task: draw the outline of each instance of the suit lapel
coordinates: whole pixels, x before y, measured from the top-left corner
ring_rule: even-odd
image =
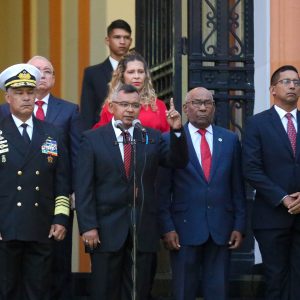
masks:
[[[213,130],[213,146],[212,159],[211,166],[210,177],[209,179],[213,178],[214,174],[216,171],[221,154],[223,150],[223,146],[224,138],[218,128],[214,126],[212,126]]]
[[[37,151],[41,151],[41,148],[37,145],[41,145],[42,141],[44,137],[43,132],[41,128],[41,124],[37,123],[35,118],[33,116],[33,131],[32,140],[30,145],[26,144],[23,139],[10,114],[3,122],[4,137],[8,140],[9,146],[14,148],[19,155],[14,157],[15,164],[19,166],[23,166],[35,155]]]
[[[188,146],[189,154],[190,161],[193,166],[199,174],[199,175],[203,177],[203,180],[205,180],[203,170],[200,163],[193,145],[190,133],[188,127],[188,122],[184,127],[186,134],[187,142]],[[200,145],[199,146],[200,148]]]
[[[279,136],[280,143],[282,143],[289,151],[292,156],[294,156],[292,147],[286,131],[285,130],[282,124],[282,122],[278,114],[273,106],[270,110],[270,114],[271,124],[274,126],[275,130],[275,131]],[[298,141],[298,136],[297,139]]]
[[[59,101],[55,101],[55,99],[50,93],[48,104],[47,111],[45,119],[48,123],[52,123],[53,124],[55,120],[61,109]]]
[[[297,111],[297,131],[296,146],[296,158],[298,158],[300,153],[300,130],[299,132],[300,128],[300,111]]]
[[[127,177],[126,177],[124,164],[122,158],[116,136],[113,128],[111,122],[109,124],[104,127],[103,127],[105,131],[103,137],[108,149],[110,149],[113,160],[116,165],[116,166],[120,171],[122,175],[122,178],[127,181]]]
[[[30,161],[38,152],[41,152],[41,146],[44,141],[45,141],[46,137],[41,123],[39,122],[34,118],[33,119],[33,129],[32,140],[30,145],[29,150],[26,155],[24,161],[24,165]]]
[[[141,142],[142,138],[141,133],[139,130],[134,129],[133,135],[133,139],[135,139],[136,143],[136,171],[140,174],[141,174],[140,170],[144,163],[145,154],[146,149],[145,148],[145,144]],[[128,178],[129,182],[131,180],[133,176],[134,158],[134,153],[132,152],[131,166],[129,180]]]
[[[3,133],[4,138],[6,138],[9,144],[9,148],[11,145],[20,155],[20,161],[17,162],[19,163],[24,160],[24,158],[29,150],[28,144],[26,144],[21,135],[11,116],[12,115],[10,115],[5,118],[3,122],[3,126],[4,134]]]
[[[105,68],[105,73],[104,71],[106,82],[110,82],[111,80],[112,75],[113,71],[113,69],[111,63],[109,59],[109,57],[105,60],[104,64]]]

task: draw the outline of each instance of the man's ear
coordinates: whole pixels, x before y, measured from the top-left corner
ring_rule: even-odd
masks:
[[[276,95],[275,88],[274,86],[270,86],[269,90],[272,95],[275,96]]]
[[[109,46],[109,37],[105,37],[105,42],[106,46],[110,47]]]
[[[4,95],[5,99],[8,104],[10,104],[10,99],[8,98],[10,98],[7,91],[6,91]]]
[[[113,106],[113,104],[110,100],[108,103],[108,110],[112,115],[113,113],[113,108],[112,110]]]

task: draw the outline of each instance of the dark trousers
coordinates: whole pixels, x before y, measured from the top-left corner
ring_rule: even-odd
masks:
[[[47,243],[16,241],[0,241],[0,300],[50,300],[51,275],[51,267],[53,248],[52,240]]]
[[[70,210],[69,225],[67,229],[67,233],[64,241],[54,242],[54,250],[52,270],[52,276],[53,278],[51,292],[51,300],[71,300],[73,296],[72,295],[72,289],[71,285],[72,275],[71,270],[72,248],[72,240],[73,218],[74,215],[72,210]]]
[[[266,285],[265,300],[298,300],[300,296],[300,230],[293,228],[288,228],[286,229],[254,230],[254,235],[258,242],[262,257],[265,277],[266,281]]]
[[[90,299],[95,300],[103,299],[108,300],[132,300],[132,289],[133,285],[132,278],[132,243],[131,236],[129,235],[123,247],[118,252],[95,252],[91,254],[92,269],[91,280],[91,295]],[[148,299],[151,286],[151,269],[155,253],[144,253],[137,251],[137,257],[136,261],[137,271],[136,282],[137,300],[143,300]]]
[[[171,251],[170,253],[172,272],[172,288],[174,299],[179,300],[195,300],[197,296],[197,292],[199,287],[200,275],[202,273],[202,285],[203,295],[205,300],[223,300],[228,299],[228,286],[229,266],[230,252],[227,246],[221,246],[217,245],[210,239],[205,243],[198,246],[181,246],[180,251]]]

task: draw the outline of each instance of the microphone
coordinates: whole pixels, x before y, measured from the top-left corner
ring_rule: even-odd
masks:
[[[114,123],[114,125],[115,127],[120,129],[124,134],[126,130],[125,129],[122,121],[120,120],[116,120]]]
[[[145,133],[144,134],[148,132],[146,131],[145,127],[143,127],[140,120],[138,119],[134,119],[132,123],[133,127],[137,128],[143,132],[141,133]]]
[[[135,128],[139,129],[141,131],[142,139],[142,143],[148,144],[149,142],[149,140],[146,128],[142,126],[142,125],[139,119],[134,119],[136,120],[133,120],[132,124],[134,127]]]

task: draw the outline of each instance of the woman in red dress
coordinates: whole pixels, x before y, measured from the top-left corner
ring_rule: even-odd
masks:
[[[169,126],[167,122],[165,111],[167,110],[165,103],[161,100],[157,98],[151,82],[150,72],[146,62],[142,56],[136,52],[130,52],[121,59],[116,70],[114,71],[111,82],[109,84],[109,94],[103,106],[100,116],[99,122],[94,125],[93,128],[97,128],[110,122],[112,118],[112,114],[109,110],[109,106],[110,96],[119,84],[130,84],[136,87],[140,93],[142,106],[140,111],[139,118],[143,126],[149,127],[165,132],[169,131]]]

